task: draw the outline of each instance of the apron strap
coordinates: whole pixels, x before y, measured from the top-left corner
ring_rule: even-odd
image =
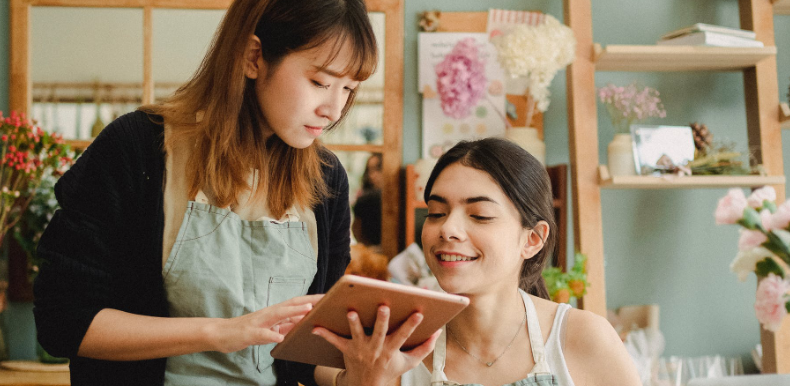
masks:
[[[444,372],[446,357],[446,336],[447,326],[445,325],[435,345],[433,357],[433,367],[431,375],[431,385],[444,385],[448,380]]]
[[[526,292],[519,290],[523,299],[527,316],[527,323],[531,349],[535,365],[530,373],[530,374],[550,373],[550,369],[546,361],[545,350],[536,309],[532,300]]]

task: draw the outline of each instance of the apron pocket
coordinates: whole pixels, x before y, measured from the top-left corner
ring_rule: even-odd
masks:
[[[306,279],[302,277],[271,277],[269,280],[267,306],[271,306],[285,301],[295,297],[301,296],[306,294]]]

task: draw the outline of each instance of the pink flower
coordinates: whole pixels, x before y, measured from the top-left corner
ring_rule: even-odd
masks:
[[[790,224],[790,201],[788,201],[778,207],[776,212],[771,216],[771,223],[770,229],[786,229]]]
[[[787,315],[786,303],[790,297],[790,282],[781,278],[773,273],[769,273],[768,276],[760,281],[756,294],[755,310],[757,318],[765,329],[776,332],[780,327],[784,316]]]
[[[769,186],[765,186],[759,189],[758,189],[751,193],[747,200],[749,206],[756,209],[762,207],[765,200],[773,202],[776,200],[776,193],[773,187]]]
[[[766,235],[760,231],[755,230],[751,230],[741,229],[740,232],[741,234],[739,240],[738,246],[740,251],[747,251],[759,246],[768,240]]]
[[[467,38],[458,42],[451,52],[445,56],[444,60],[435,66],[437,77],[437,90],[440,97],[441,105],[445,115],[457,119],[462,119],[469,115],[472,109],[484,95],[486,91],[485,62],[478,59],[478,51],[475,39]]]
[[[719,200],[715,214],[716,224],[735,224],[738,220],[742,218],[744,210],[747,206],[747,200],[742,190],[733,188],[735,189],[730,189],[727,195]]]
[[[761,220],[761,224],[764,230],[767,232],[773,229],[772,213],[767,209],[762,209],[759,214]]]

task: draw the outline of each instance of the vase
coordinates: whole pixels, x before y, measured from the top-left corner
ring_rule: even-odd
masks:
[[[637,175],[636,171],[633,152],[632,142],[630,134],[615,134],[614,139],[609,144],[607,149],[608,167],[610,175],[615,176],[622,176]]]
[[[514,127],[506,129],[505,137],[523,148],[539,161],[543,165],[545,166],[545,143],[539,138],[537,129],[530,127]]]

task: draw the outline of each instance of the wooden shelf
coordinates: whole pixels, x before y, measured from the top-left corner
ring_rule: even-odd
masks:
[[[699,46],[670,46],[648,45],[608,45],[603,47],[599,44],[594,44],[594,60],[597,71],[630,71],[641,72],[664,71],[739,71],[756,65],[761,60],[775,56],[777,47],[721,47]]]
[[[790,15],[790,0],[773,0],[774,14],[781,15]]]
[[[781,127],[784,129],[790,129],[790,105],[786,102],[782,102],[784,103],[780,103],[780,117]]]
[[[601,188],[612,189],[688,189],[711,188],[750,187],[754,187],[768,185],[781,185],[785,184],[785,176],[754,176],[750,175],[742,176],[731,176],[727,175],[715,176],[685,176],[681,177],[670,175],[660,177],[652,176],[610,176],[606,165],[599,165],[599,182]]]

